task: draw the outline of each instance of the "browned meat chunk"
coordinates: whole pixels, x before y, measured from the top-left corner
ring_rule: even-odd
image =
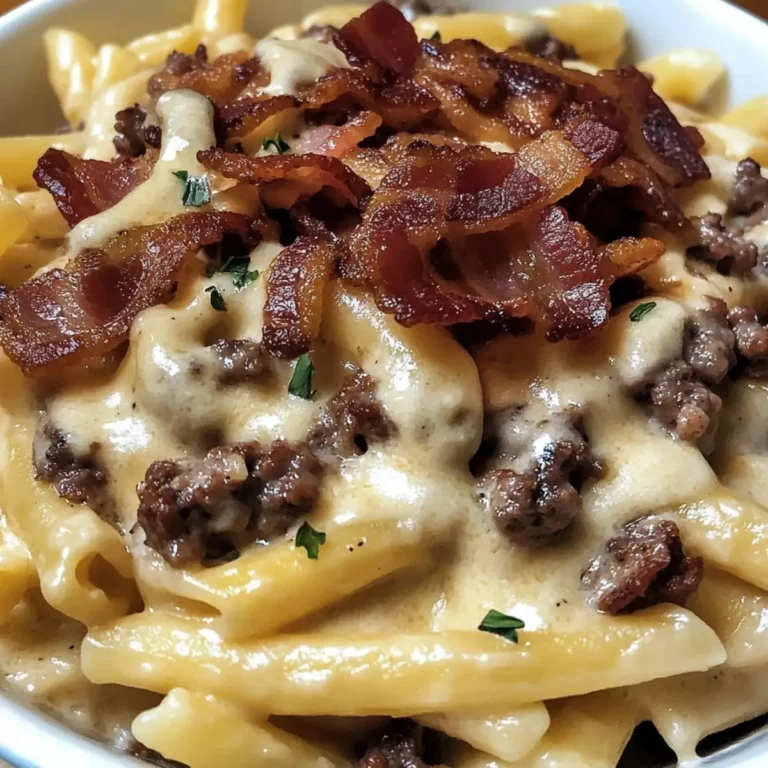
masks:
[[[424,730],[411,721],[403,719],[391,721],[384,730],[372,735],[362,749],[363,753],[358,762],[359,768],[426,768],[437,763],[426,761],[427,757],[423,736]]]
[[[338,464],[341,459],[364,453],[369,443],[385,440],[397,431],[376,397],[375,383],[365,374],[359,371],[348,378],[337,395],[329,401],[305,442],[294,444],[278,441],[265,448],[256,441],[215,448],[200,460],[169,460],[153,462],[137,489],[139,497],[138,525],[145,530],[147,544],[175,566],[194,561],[211,561],[235,557],[243,547],[255,541],[267,542],[284,534],[299,517],[311,512],[316,503],[323,472]],[[252,347],[229,348],[232,342],[221,342],[226,362],[224,372],[237,378],[257,375],[259,353]]]
[[[534,55],[542,57],[548,57],[556,59],[560,61],[577,59],[578,55],[574,47],[549,35],[545,35],[536,38],[526,43],[525,48]]]
[[[285,533],[298,517],[310,511],[316,502],[322,467],[306,445],[292,445],[280,440],[265,448],[255,441],[211,450],[202,460],[158,461],[149,466],[144,480],[137,488],[140,501],[137,522],[146,532],[146,543],[176,567],[194,561],[223,559],[237,553],[241,547],[254,541],[269,541]]]
[[[193,55],[184,54],[174,50],[168,57],[166,61],[165,68],[168,73],[179,76],[203,68],[208,61],[207,47],[201,43],[197,47]]]
[[[650,397],[655,417],[666,427],[675,431],[682,440],[694,442],[700,439],[707,431],[715,415],[721,410],[722,400],[695,377],[691,366],[682,361],[677,361],[656,375],[650,390]]]
[[[691,218],[697,237],[696,245],[689,249],[689,256],[713,263],[721,274],[742,276],[754,269],[758,262],[759,251],[755,243],[746,240],[740,232],[729,229],[720,214],[709,213],[702,217]]]
[[[735,335],[736,345],[739,354],[748,359],[753,359],[765,356],[768,351],[768,329],[759,322],[756,311],[746,307],[737,307],[729,312],[728,319]]]
[[[145,125],[147,117],[147,112],[137,104],[117,112],[115,117],[116,121],[114,127],[117,134],[113,140],[114,145],[119,155],[123,157],[137,157],[145,154],[148,146],[159,150],[162,139],[162,132],[160,127],[156,125]]]
[[[493,445],[491,458],[485,466],[480,479],[488,494],[489,505],[497,527],[511,541],[518,544],[535,545],[546,543],[569,526],[581,510],[582,503],[580,492],[587,479],[599,477],[602,471],[601,465],[593,457],[584,434],[580,428],[578,411],[549,414],[539,418],[529,409],[509,409],[494,416],[489,421],[486,433]]]
[[[324,463],[332,464],[341,459],[365,453],[370,444],[380,443],[388,439],[396,433],[396,428],[388,417],[376,395],[376,384],[370,377],[360,370],[349,376],[338,393],[328,402],[310,436],[310,445]]]
[[[216,369],[219,380],[222,384],[234,384],[247,383],[263,379],[264,374],[269,368],[269,358],[264,352],[260,343],[247,339],[238,339],[234,340],[219,340],[210,346],[215,355]]]
[[[48,420],[44,418],[39,421],[33,448],[33,465],[36,479],[51,483],[59,496],[75,504],[86,504],[100,514],[108,513],[107,474],[99,459],[100,445],[92,442],[86,454],[77,453],[72,446],[70,438]]]
[[[701,558],[687,556],[684,552],[677,525],[669,520],[644,518],[626,524],[619,536],[609,540],[603,553],[594,558],[581,577],[581,583],[588,603],[598,611],[611,614],[628,613],[657,604],[666,602],[683,605],[698,587],[703,575],[703,563]]]
[[[728,323],[728,307],[722,300],[709,299],[710,308],[698,312],[688,319],[686,324],[684,344],[684,359],[698,378],[707,383],[713,384],[722,380],[736,361],[734,350],[736,338]]]
[[[763,177],[761,171],[761,166],[751,158],[747,158],[739,163],[736,170],[736,175],[729,203],[729,213],[734,216],[746,217],[745,226],[751,226],[763,222],[768,216],[768,180]]]

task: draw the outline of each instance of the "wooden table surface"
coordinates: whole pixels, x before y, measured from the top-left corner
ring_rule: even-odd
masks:
[[[768,0],[731,0],[736,4],[741,6],[764,18],[768,19]],[[16,6],[21,4],[20,0],[0,0],[0,14]]]

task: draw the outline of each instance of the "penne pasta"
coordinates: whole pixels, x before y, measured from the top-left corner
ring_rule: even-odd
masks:
[[[415,718],[419,723],[442,732],[469,745],[475,749],[499,759],[512,762],[519,760],[533,750],[550,727],[550,716],[543,703],[526,705],[504,714],[486,716],[453,714],[447,715],[422,715]]]
[[[728,667],[750,667],[768,664],[768,640],[766,629],[768,625],[768,594],[735,577],[713,568],[709,568],[701,585],[688,604],[689,608],[713,628],[724,645],[728,656],[727,663]]]
[[[721,488],[702,500],[680,506],[675,512],[688,547],[717,567],[763,589],[768,589],[768,563],[765,556],[768,551],[768,510],[750,500],[729,493],[727,489]]]
[[[26,423],[17,421],[8,411],[2,410],[3,470],[0,482],[5,511],[13,527],[23,538],[29,549],[39,577],[41,589],[46,600],[59,611],[88,625],[122,616],[136,604],[137,593],[132,578],[131,558],[118,532],[86,506],[75,507],[60,498],[51,487],[36,480],[33,475],[32,447],[33,437]],[[11,409],[32,394],[25,391],[23,378],[19,371],[13,370],[5,358],[1,398],[5,409]]]
[[[704,102],[717,82],[725,76],[725,66],[715,53],[705,50],[688,49],[674,52],[642,62],[638,68],[654,77],[654,90],[662,97],[694,108]]]
[[[227,565],[187,572],[176,572],[155,562],[142,561],[137,574],[145,596],[155,602],[162,599],[163,592],[172,604],[176,596],[183,599],[182,605],[196,605],[203,615],[213,619],[213,625],[225,638],[236,639],[269,634],[321,610],[364,588],[384,579],[405,568],[430,565],[431,559],[423,532],[394,520],[387,519],[338,527],[326,527],[326,543],[319,561],[310,560],[304,550],[287,541],[261,550],[253,549],[238,560],[237,566]],[[310,582],[313,590],[305,589]]]
[[[58,99],[63,113],[70,125],[76,128],[84,119],[92,96],[95,68],[96,49],[91,42],[81,35],[68,29],[52,28],[44,34],[43,39],[48,65],[49,79]]]
[[[232,35],[243,31],[245,17],[248,5],[248,0],[196,0],[193,22],[193,26],[204,34],[219,36]]]
[[[110,44],[100,46],[95,58],[95,70],[93,84],[93,95],[95,99],[107,89],[125,80],[137,72],[140,66],[139,58],[136,54],[121,46]]]
[[[160,66],[173,51],[190,54],[194,52],[201,39],[201,31],[195,26],[190,24],[156,33],[150,34],[132,41],[126,47],[127,51],[135,55],[143,66]]]
[[[37,577],[28,548],[21,539],[12,532],[9,526],[4,513],[0,512],[0,624],[6,622],[12,611],[21,600],[28,589],[36,583]]]
[[[640,708],[623,690],[591,694],[582,697],[549,703],[552,718],[550,728],[533,750],[519,761],[501,762],[486,754],[460,746],[449,757],[454,768],[615,768],[634,729],[642,718]]]
[[[82,152],[85,147],[85,135],[79,131],[74,133],[38,136],[8,137],[0,138],[0,176],[5,187],[27,190],[36,188],[33,174],[40,156],[52,146],[76,154]]]
[[[259,723],[253,722],[237,707],[212,697],[178,688],[169,692],[159,706],[140,715],[133,722],[132,730],[135,737],[144,745],[156,751],[167,759],[177,761],[193,768],[219,768],[225,764],[228,768],[283,768],[289,765],[293,768],[352,768],[352,763],[340,755],[313,745],[298,737],[280,730],[264,721]]]
[[[203,623],[153,612],[129,616],[114,624],[93,629],[84,642],[81,658],[86,676],[95,683],[117,683],[166,693],[182,683],[191,689],[228,697],[257,711],[301,715],[347,715],[437,713],[506,707],[630,684],[649,677],[661,677],[713,667],[725,661],[725,653],[714,632],[693,615],[683,610],[663,607],[625,618],[597,620],[591,628],[569,633],[533,632],[518,646],[478,631],[408,635],[351,637],[283,635],[274,640],[249,645],[228,643]],[[659,643],[667,650],[662,658],[655,653]]]

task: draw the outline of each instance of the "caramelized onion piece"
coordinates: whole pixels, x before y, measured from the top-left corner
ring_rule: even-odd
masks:
[[[51,194],[59,210],[71,227],[84,219],[99,213],[115,205],[137,186],[148,178],[152,171],[157,155],[156,151],[149,151],[137,158],[111,161],[86,160],[58,149],[50,148],[39,160],[34,175],[36,183]]]
[[[198,159],[205,167],[216,171],[227,177],[247,184],[262,185],[262,199],[272,207],[291,209],[298,199],[312,196],[324,190],[329,193],[335,202],[359,207],[361,200],[371,191],[367,183],[335,157],[316,154],[290,155],[270,155],[262,157],[254,157],[214,149],[198,152]]]
[[[173,295],[184,261],[204,246],[219,242],[227,233],[248,237],[250,220],[238,214],[214,212],[201,212],[176,217],[162,224],[132,230],[112,238],[103,249],[87,249],[73,259],[66,269],[56,268],[30,279],[0,300],[0,343],[9,357],[27,373],[37,372],[60,363],[74,363],[98,356],[113,349],[127,338],[132,322],[139,312],[168,300]]]
[[[289,359],[294,358],[307,351],[319,334],[324,292],[336,255],[334,243],[330,236],[314,234],[300,237],[290,246],[284,249],[271,264],[267,275],[264,314],[263,345],[266,351],[274,357]]]

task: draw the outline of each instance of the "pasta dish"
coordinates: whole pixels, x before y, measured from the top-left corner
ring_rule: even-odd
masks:
[[[509,14],[441,13],[422,1],[329,7],[256,40],[244,31],[246,0],[199,0],[191,23],[123,44],[95,46],[75,30],[52,28],[44,35],[50,81],[67,122],[56,134],[0,139],[0,426],[0,664],[6,689],[87,735],[152,762],[201,768],[615,768],[638,725],[650,721],[681,761],[695,758],[703,738],[768,712],[768,451],[768,174],[768,97],[722,111],[707,106],[726,69],[714,53],[687,49],[628,65],[621,11],[601,1]]]

